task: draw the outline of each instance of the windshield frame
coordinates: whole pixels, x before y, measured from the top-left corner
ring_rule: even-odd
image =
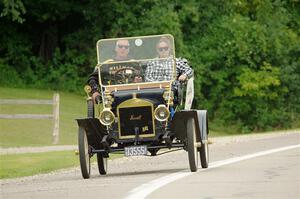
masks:
[[[100,86],[105,88],[105,90],[120,89],[122,90],[127,88],[128,89],[135,89],[159,87],[170,87],[172,82],[175,81],[176,77],[176,62],[175,51],[174,38],[172,35],[168,34],[164,34],[160,35],[140,36],[130,37],[114,38],[108,39],[104,39],[98,40],[96,47],[97,49],[97,59],[98,63],[96,67],[98,68],[99,82]],[[101,67],[105,64],[111,64],[128,63],[132,62],[139,63],[150,61],[160,60],[164,60],[162,59],[172,59],[173,70],[172,73],[172,79],[163,81],[152,81],[144,82],[130,83],[107,85],[103,84],[101,77]],[[160,58],[156,57],[149,59],[135,59],[123,61],[119,61],[109,60],[109,63],[107,61],[107,60],[103,62],[100,62],[100,57],[101,53],[99,47],[101,42],[110,41],[110,42],[120,40],[128,40],[132,41],[136,39],[158,38],[162,38],[163,37],[168,37],[170,40],[172,47],[171,56],[167,58]]]

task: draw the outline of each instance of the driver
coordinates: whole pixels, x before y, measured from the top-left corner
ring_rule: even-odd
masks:
[[[121,39],[116,42],[115,50],[116,54],[112,61],[124,61],[129,60],[128,56],[129,50],[130,44],[129,46],[129,41],[126,39]]]
[[[118,39],[115,46],[115,56],[111,59],[107,60],[107,62],[116,61],[125,61],[129,60],[128,55],[130,49],[128,48],[130,47],[129,42],[127,39]],[[95,103],[99,103],[101,100],[99,90],[99,85],[98,68],[96,67],[92,74],[90,74],[87,81],[88,85],[90,85],[92,90],[92,98],[94,102]]]

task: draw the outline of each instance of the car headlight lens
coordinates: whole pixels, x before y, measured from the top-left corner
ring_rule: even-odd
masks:
[[[100,114],[99,119],[101,123],[102,124],[107,126],[108,125],[112,124],[114,122],[115,118],[114,114],[113,113],[110,109],[104,109]]]
[[[91,87],[92,86],[86,85],[85,84],[84,91],[88,94],[90,94],[91,90],[92,90]]]
[[[154,114],[155,118],[159,121],[166,121],[170,114],[169,111],[165,105],[160,105],[155,109]]]
[[[159,113],[159,117],[162,118],[166,117],[166,113],[164,111],[160,111]]]

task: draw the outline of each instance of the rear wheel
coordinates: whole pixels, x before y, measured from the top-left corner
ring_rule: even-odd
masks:
[[[196,135],[195,126],[195,122],[193,118],[189,118],[187,122],[187,146],[189,163],[191,172],[196,172],[198,167],[198,159],[199,157],[197,148],[196,143]]]
[[[206,116],[201,119],[202,125],[200,126],[204,127],[202,128],[203,134],[202,147],[201,145],[200,152],[201,164],[202,168],[208,168],[209,160],[209,153],[208,136],[208,131],[209,133],[208,124],[208,119],[206,114],[204,115]],[[204,128],[205,126],[207,128]]]
[[[104,157],[101,153],[97,153],[97,158],[98,168],[100,175],[106,175],[107,171],[107,158]]]
[[[208,142],[209,141],[205,140],[200,149],[200,153],[201,163],[202,168],[208,168],[209,159],[209,155]]]
[[[90,172],[91,168],[90,159],[89,147],[88,143],[87,134],[85,129],[81,127],[79,127],[78,137],[79,149],[79,156],[81,171],[83,178],[87,179],[88,178],[90,177]]]

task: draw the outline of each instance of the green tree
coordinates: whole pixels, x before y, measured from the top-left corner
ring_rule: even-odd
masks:
[[[22,23],[24,22],[24,18],[21,16],[24,15],[26,12],[26,10],[21,0],[3,0],[2,4],[1,2],[1,7],[3,7],[2,11],[0,15],[0,17],[10,17],[12,21],[16,21],[20,23]]]

